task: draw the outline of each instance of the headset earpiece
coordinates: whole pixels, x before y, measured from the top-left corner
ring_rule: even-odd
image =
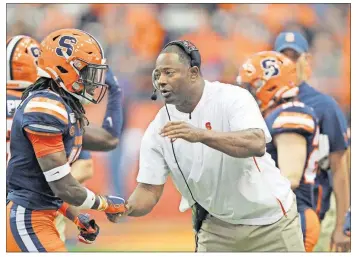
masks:
[[[177,45],[187,53],[191,59],[191,67],[197,66],[199,69],[201,65],[201,57],[199,51],[195,45],[189,41],[185,40],[175,40],[177,41],[172,41],[165,45],[163,49],[171,45]]]

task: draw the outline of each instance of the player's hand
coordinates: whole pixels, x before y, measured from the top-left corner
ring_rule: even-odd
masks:
[[[107,214],[121,214],[125,213],[127,209],[125,208],[126,201],[122,198],[118,196],[108,195],[106,196],[99,196],[101,201],[99,208],[99,210],[101,210],[105,212]]]
[[[168,122],[163,128],[160,132],[161,136],[170,138],[173,141],[179,138],[180,138],[192,143],[197,142],[201,142],[205,131],[206,130],[197,128],[188,123],[181,121],[175,121],[171,122]]]
[[[106,75],[105,84],[108,85],[109,89],[119,88],[120,90],[120,84],[119,84],[117,79],[115,75],[113,73],[111,69],[109,68],[106,73]]]
[[[90,215],[86,213],[87,214],[79,214],[75,219],[73,222],[76,224],[80,232],[78,236],[79,241],[86,244],[91,244],[95,241],[97,236],[98,236],[100,229],[98,225],[96,223],[94,219],[90,219]]]
[[[350,243],[351,243],[350,237],[346,236],[341,229],[335,229],[333,233],[332,232],[330,247],[331,251],[336,252],[349,252],[351,247]]]
[[[124,213],[112,214],[106,214],[109,221],[113,223],[118,223],[126,217],[130,211],[130,208],[127,202],[125,205],[126,211]]]

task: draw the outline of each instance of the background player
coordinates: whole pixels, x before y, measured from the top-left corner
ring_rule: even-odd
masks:
[[[297,201],[297,206],[301,219],[301,223],[305,248],[307,252],[311,252],[318,240],[320,232],[320,222],[313,208],[312,195],[314,182],[317,170],[319,135],[319,129],[313,109],[308,107],[302,103],[295,100],[299,89],[295,87],[296,73],[296,67],[294,63],[283,55],[275,52],[260,52],[249,58],[240,71],[241,85],[247,85],[249,89],[256,98],[263,114],[267,125],[273,139],[267,146],[267,150],[275,161],[282,174],[288,178],[291,183],[291,187],[296,195]]]
[[[15,114],[11,135],[10,147],[12,156],[9,162],[7,173],[7,183],[9,190],[7,212],[8,216],[7,229],[7,245],[8,251],[65,251],[63,242],[59,239],[53,224],[56,211],[62,204],[62,200],[84,209],[93,209],[113,213],[118,213],[124,210],[123,199],[111,196],[100,196],[81,186],[71,175],[69,165],[76,160],[81,149],[83,132],[86,121],[83,108],[80,102],[91,102],[98,103],[105,93],[104,76],[107,69],[101,46],[92,36],[82,31],[70,29],[57,31],[50,34],[41,44],[41,54],[39,58],[40,78],[24,92],[22,102]],[[86,128],[84,140],[89,148],[96,150],[110,150],[117,146],[121,121],[121,109],[120,102],[121,90],[117,88],[110,88],[109,104],[103,128]],[[65,207],[61,210],[69,217],[70,208]],[[100,95],[94,95],[97,88],[101,89]],[[25,227],[17,222],[21,219],[25,222]],[[98,228],[92,223],[92,228]]]
[[[344,115],[337,103],[333,98],[316,90],[307,83],[310,76],[310,61],[311,57],[308,53],[309,48],[307,40],[299,32],[281,32],[276,39],[274,47],[275,51],[281,52],[297,64],[297,69],[298,73],[297,82],[299,88],[299,92],[298,96],[300,101],[313,108],[319,120],[320,134],[320,150],[321,160],[320,171],[317,177],[316,183],[318,187],[318,199],[317,210],[321,221],[330,207],[330,196],[333,188],[336,201],[336,221],[335,228],[331,237],[331,246],[340,251],[350,248],[350,241],[343,233],[342,229],[344,224],[345,214],[349,207],[349,192],[347,150],[348,146],[347,125]],[[331,183],[331,175],[333,181]],[[330,161],[325,161],[326,158]]]

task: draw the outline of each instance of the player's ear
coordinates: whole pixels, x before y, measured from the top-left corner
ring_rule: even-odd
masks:
[[[306,54],[305,52],[306,57],[310,59],[312,59],[312,55],[311,54],[307,52]]]
[[[297,77],[297,84],[299,84],[303,82],[303,81],[307,81],[310,78],[311,74],[311,62],[312,56],[308,53],[302,53],[300,57],[298,59],[296,63]]]
[[[304,59],[301,60],[307,63],[306,64],[310,65],[310,64],[312,60],[312,55],[309,53],[304,53],[300,56]]]
[[[192,67],[190,69],[190,77],[191,81],[195,81],[199,76],[200,72],[199,73],[199,68],[196,66]]]

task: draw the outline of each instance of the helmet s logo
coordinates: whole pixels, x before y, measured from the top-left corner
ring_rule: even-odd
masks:
[[[40,55],[40,49],[36,46],[30,46],[29,48],[29,52],[32,54],[35,59],[34,61],[36,66],[37,64],[38,66],[38,59]]]
[[[30,51],[32,55],[36,58],[38,58],[40,54],[40,49],[38,47],[34,46],[32,46],[31,48],[30,46]]]
[[[77,43],[77,39],[71,36],[62,36],[59,41],[59,47],[56,48],[56,54],[59,56],[66,57],[63,55],[63,51],[65,51],[68,56],[71,56],[73,52],[73,46]]]
[[[271,76],[269,77],[277,76],[279,73],[279,69],[275,59],[271,59],[270,58],[262,60],[261,64],[263,71],[264,69],[265,75],[266,76]]]

